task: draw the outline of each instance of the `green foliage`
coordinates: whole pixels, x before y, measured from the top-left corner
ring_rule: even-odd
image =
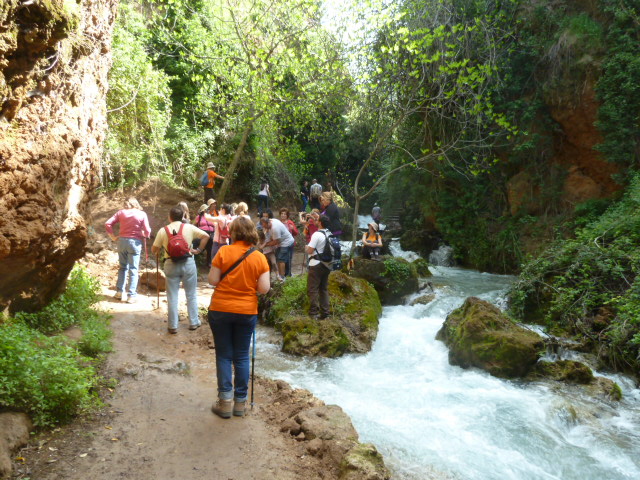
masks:
[[[575,238],[567,240],[558,240],[548,247],[543,254],[527,263],[510,294],[512,312],[520,318],[525,318],[580,333],[605,346],[607,362],[617,367],[638,369],[638,354],[640,350],[640,279],[636,276],[640,265],[640,176],[635,175],[624,197],[610,206],[602,215],[596,217],[592,210],[588,215],[593,219],[576,232]]]
[[[304,314],[308,311],[307,275],[299,275],[287,279],[287,281],[281,284],[273,286],[273,295],[277,298],[272,305],[269,316],[272,319],[284,319],[290,314],[295,312],[299,314]]]
[[[120,10],[114,31],[113,44],[113,64],[109,74],[109,88],[107,96],[108,119],[109,127],[106,140],[106,155],[103,167],[106,184],[110,186],[121,186],[135,183],[149,176],[159,176],[168,177],[170,172],[165,157],[165,139],[171,116],[171,105],[169,95],[169,76],[155,68],[145,46],[149,41],[151,33],[147,28],[144,15],[136,10],[131,2],[120,2]]]
[[[604,140],[598,147],[608,160],[626,166],[636,165],[639,159],[640,133],[640,72],[640,7],[636,0],[601,0],[601,4],[610,21],[606,37],[608,49],[607,55],[602,65],[602,74],[597,83],[597,92],[601,105],[599,109],[597,126],[604,136]]]
[[[111,350],[110,338],[112,334],[106,315],[91,308],[98,299],[99,284],[84,269],[76,267],[72,270],[65,292],[38,313],[17,313],[14,318],[0,322],[0,406],[23,410],[31,415],[36,425],[49,426],[69,420],[72,416],[100,404],[95,389],[100,379],[95,370],[96,363],[95,358]],[[68,328],[76,324],[82,331],[82,336],[76,343],[63,335],[47,336]]]
[[[398,293],[410,278],[417,277],[416,266],[403,259],[395,257],[389,257],[384,260],[385,271],[381,275],[387,278],[389,278],[392,282],[394,293]]]
[[[68,420],[77,413],[95,406],[99,403],[95,390],[98,378],[94,369],[87,360],[79,355],[75,349],[67,345],[58,337],[49,338],[18,321],[14,322],[10,321],[0,324],[0,406],[18,409],[29,413],[37,426],[51,426],[59,422]]]
[[[58,333],[73,325],[79,325],[84,317],[94,315],[90,307],[98,300],[99,283],[82,268],[75,267],[72,271],[67,282],[66,290],[55,300],[38,312],[32,313],[18,312],[15,317],[29,326],[46,334],[53,334]]]

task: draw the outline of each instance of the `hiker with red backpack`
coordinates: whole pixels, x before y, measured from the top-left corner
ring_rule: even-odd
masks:
[[[212,259],[215,257],[220,247],[229,244],[230,235],[229,226],[233,218],[231,214],[231,207],[227,204],[223,204],[219,210],[219,216],[214,217],[205,213],[205,219],[216,226],[213,241],[211,252]]]
[[[197,270],[194,255],[201,253],[209,241],[209,235],[204,231],[191,224],[182,222],[184,212],[180,206],[174,206],[169,213],[169,224],[158,231],[152,247],[153,254],[162,255],[167,284],[168,322],[168,332],[175,335],[178,331],[178,295],[181,281],[185,290],[189,320],[189,330],[195,330],[200,327],[197,296]],[[195,249],[191,247],[194,239],[201,239],[199,248]]]

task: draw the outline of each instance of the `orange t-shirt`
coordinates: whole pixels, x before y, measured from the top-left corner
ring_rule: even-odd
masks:
[[[206,188],[214,188],[215,184],[215,179],[217,174],[212,170],[210,168],[208,171],[208,176],[209,182]]]
[[[218,284],[212,297],[209,310],[250,315],[257,314],[258,310],[257,285],[258,278],[264,273],[270,270],[266,257],[260,251],[255,251],[248,256]],[[232,244],[221,247],[212,261],[212,266],[219,268],[223,273],[231,267],[251,246],[241,240]]]

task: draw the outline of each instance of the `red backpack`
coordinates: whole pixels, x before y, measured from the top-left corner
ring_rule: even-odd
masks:
[[[177,233],[174,231],[172,235],[167,225],[164,227],[168,237],[167,252],[170,258],[174,261],[183,261],[190,257],[190,248],[185,238],[183,237],[182,232],[184,224],[181,224]]]

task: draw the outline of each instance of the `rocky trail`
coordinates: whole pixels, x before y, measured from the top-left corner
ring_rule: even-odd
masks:
[[[126,196],[101,195],[94,203],[90,250],[82,262],[101,283],[103,296],[97,307],[112,314],[113,346],[101,374],[113,384],[103,394],[104,408],[69,425],[36,435],[27,447],[15,455],[14,478],[44,479],[112,479],[116,478],[191,479],[265,479],[338,478],[340,462],[357,437],[348,417],[336,406],[326,406],[307,391],[291,389],[285,382],[255,378],[255,407],[243,418],[222,419],[211,413],[210,408],[216,397],[215,358],[211,330],[203,317],[203,326],[194,332],[187,329],[185,291],[180,292],[180,324],[178,335],[167,334],[166,293],[161,292],[158,307],[156,293],[141,281],[137,303],[129,304],[113,298],[118,265],[115,247],[104,233],[103,222],[119,208]],[[134,192],[149,215],[154,235],[163,222],[169,208],[185,197],[183,192],[156,184],[148,184]],[[203,315],[213,291],[206,281],[206,268],[202,267],[199,275],[198,296]],[[190,205],[197,209],[195,199],[186,197]],[[146,270],[144,258],[139,269]]]

